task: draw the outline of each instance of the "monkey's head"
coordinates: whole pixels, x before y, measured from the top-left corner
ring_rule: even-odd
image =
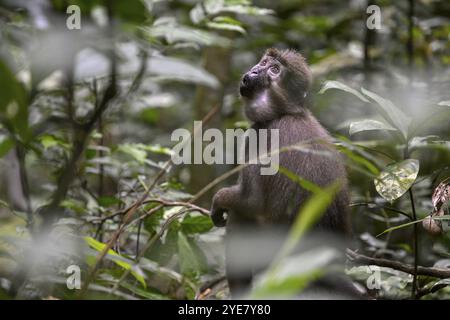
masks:
[[[243,75],[240,85],[240,93],[245,103],[245,114],[252,122],[266,122],[277,118],[286,114],[303,114],[312,80],[311,72],[303,56],[299,53],[293,50],[286,50],[268,49],[259,62]]]

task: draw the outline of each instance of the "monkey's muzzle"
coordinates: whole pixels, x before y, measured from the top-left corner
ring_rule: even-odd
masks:
[[[249,98],[251,98],[254,94],[262,85],[260,77],[257,71],[250,71],[243,75],[241,82],[240,83],[240,92],[241,96]]]

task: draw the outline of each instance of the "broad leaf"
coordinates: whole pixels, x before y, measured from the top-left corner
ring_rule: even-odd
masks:
[[[336,89],[344,91],[352,94],[357,97],[364,102],[370,102],[363,95],[356,90],[338,81],[326,81],[324,85],[319,92],[321,95],[325,92],[330,89]]]
[[[395,131],[396,129],[389,125],[380,121],[369,119],[364,119],[366,120],[358,121],[350,123],[349,130],[349,134],[352,135],[359,132],[369,131],[376,130],[391,130]]]
[[[230,45],[230,40],[226,38],[210,32],[203,30],[180,25],[173,19],[161,18],[155,22],[154,26],[145,28],[143,29],[149,37],[163,38],[170,44],[181,42],[192,42],[204,46],[213,46],[211,45],[225,47]]]
[[[277,257],[274,261],[278,261],[288,256],[298,243],[303,236],[322,216],[340,188],[340,184],[337,182],[312,195],[302,207],[293,224],[289,233],[286,241],[283,245]]]
[[[115,263],[119,266],[126,270],[130,270],[132,275],[141,283],[144,288],[146,287],[146,283],[142,271],[138,267],[134,266],[130,260],[117,253],[113,249],[109,249],[107,253],[109,258]],[[91,237],[84,237],[84,239],[88,245],[97,251],[100,252],[105,248],[106,244],[102,243]]]
[[[4,156],[13,148],[15,144],[13,140],[13,139],[10,138],[5,136],[0,136],[0,158]]]
[[[376,102],[379,107],[378,110],[381,115],[390,123],[395,127],[400,130],[406,139],[408,132],[408,128],[411,122],[411,118],[405,114],[396,106],[389,100],[385,99],[378,95],[368,90],[361,88],[361,92]]]
[[[199,274],[203,267],[200,261],[197,253],[195,249],[189,241],[187,237],[181,232],[178,232],[177,242],[178,248],[178,253],[180,261],[179,260],[181,270],[184,275],[191,274],[189,275],[195,274]]]
[[[185,216],[185,217],[181,222],[181,227],[184,233],[188,234],[203,233],[208,231],[212,229],[213,225],[211,220],[210,217],[201,214],[193,215],[195,214],[190,214]]]
[[[22,138],[22,140],[26,141],[30,138],[28,124],[28,108],[26,92],[22,85],[11,71],[9,67],[0,60],[0,118],[4,119],[10,123],[10,127],[14,132],[16,134]]]
[[[324,274],[326,269],[331,265],[331,263],[339,257],[339,253],[333,249],[324,247],[303,253],[297,255],[283,260],[278,268],[276,273],[263,275],[256,285],[251,294],[253,298],[259,298],[290,297],[294,296],[304,289],[310,282],[320,278]]]
[[[416,179],[419,171],[419,161],[415,159],[408,159],[401,162],[388,165],[379,175],[374,181],[377,192],[385,199],[390,202],[394,201],[403,195],[412,185]]]

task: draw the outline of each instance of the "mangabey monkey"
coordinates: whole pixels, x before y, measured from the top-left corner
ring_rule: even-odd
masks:
[[[243,75],[240,85],[240,93],[245,104],[245,115],[253,123],[252,129],[279,129],[279,148],[306,142],[310,151],[291,150],[279,153],[279,165],[321,187],[327,186],[340,179],[342,187],[316,228],[325,231],[345,237],[349,233],[348,200],[345,169],[339,153],[331,147],[331,138],[308,109],[307,101],[312,80],[311,72],[303,56],[292,50],[269,49],[258,63]],[[266,237],[271,237],[266,228],[273,226],[289,226],[295,218],[301,206],[311,194],[297,184],[278,171],[275,175],[260,175],[260,164],[250,164],[242,170],[236,185],[219,190],[214,197],[211,211],[213,223],[219,227],[227,225],[226,248],[227,276],[232,296],[244,289],[248,289],[252,275],[258,267],[253,265],[251,259],[256,257],[256,250],[263,250],[271,259],[278,248],[267,248],[265,243],[266,239],[262,242],[257,241],[256,248],[246,244],[250,239],[241,233],[252,230]],[[243,268],[235,268],[234,264],[238,264]],[[287,229],[282,229],[285,236]],[[223,217],[226,211],[228,218]]]

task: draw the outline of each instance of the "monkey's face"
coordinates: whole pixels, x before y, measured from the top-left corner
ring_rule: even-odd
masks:
[[[240,92],[241,96],[245,98],[252,99],[256,95],[267,89],[269,89],[272,83],[278,81],[281,77],[284,68],[280,62],[272,56],[264,55],[258,64],[252,67],[242,78],[240,85]]]
[[[243,75],[240,84],[240,93],[245,103],[245,113],[248,118],[255,122],[266,122],[286,114],[300,114],[304,112],[305,98],[311,82],[311,74],[309,68],[304,59],[299,53],[291,50],[280,51],[276,49],[269,49],[259,62]]]

